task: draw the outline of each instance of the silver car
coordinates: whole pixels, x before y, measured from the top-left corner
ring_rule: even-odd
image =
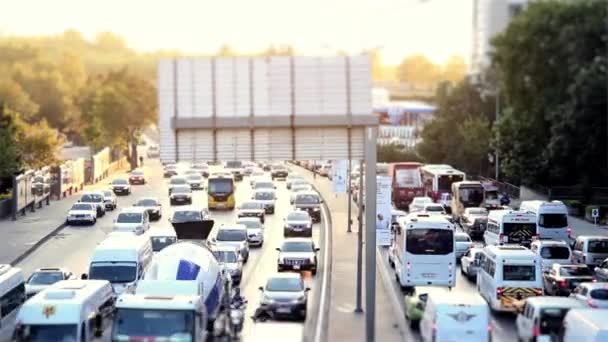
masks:
[[[482,248],[471,248],[460,258],[461,266],[461,273],[469,279],[471,280],[475,279],[479,268]]]
[[[457,232],[453,235],[455,235],[455,249],[456,259],[459,260],[472,246],[473,248],[473,243],[469,235],[463,232]]]
[[[241,281],[242,277],[243,267],[243,259],[240,254],[239,250],[233,247],[225,246],[212,247],[212,251],[218,261],[225,269],[231,276],[232,281],[234,285],[239,285]]]
[[[211,240],[211,244],[215,247],[219,247],[226,246],[238,249],[240,253],[243,258],[243,262],[247,263],[250,253],[246,226],[242,224],[234,224],[236,225],[225,226],[221,226],[214,237]]]
[[[291,273],[277,274],[269,278],[265,286],[258,287],[262,293],[260,304],[273,312],[277,316],[281,316],[292,317],[304,321],[306,321],[308,292],[310,289],[306,287],[302,278],[299,274]]]
[[[608,308],[608,283],[604,282],[589,282],[587,283],[581,283],[571,292],[570,296],[584,303],[591,308],[599,308],[604,309]]]
[[[262,247],[264,242],[264,226],[260,219],[256,217],[244,217],[237,219],[237,224],[241,224],[247,227],[247,236],[249,245],[252,246]]]

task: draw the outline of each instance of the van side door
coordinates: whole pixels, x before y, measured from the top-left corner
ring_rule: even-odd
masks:
[[[572,262],[576,264],[583,264],[584,254],[583,248],[584,246],[584,241],[582,240],[576,240],[574,247],[572,251]]]

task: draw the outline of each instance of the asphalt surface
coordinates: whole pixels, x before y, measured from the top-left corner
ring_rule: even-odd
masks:
[[[172,211],[167,194],[167,180],[162,177],[162,168],[158,160],[146,160],[144,168],[148,182],[144,185],[133,185],[131,195],[118,197],[118,208],[114,211],[110,211],[93,226],[68,226],[44,244],[16,266],[22,268],[26,276],[39,267],[65,267],[78,275],[87,271],[90,258],[97,244],[105,238],[106,234],[112,231],[113,221],[117,216],[121,208],[132,205],[140,197],[156,196],[161,200],[163,208],[162,217],[159,221],[152,222],[152,226],[171,226],[167,220],[171,215]],[[252,341],[267,341],[269,336],[280,337],[286,341],[302,340],[304,327],[310,325],[309,322],[274,321],[254,324],[250,318],[259,304],[260,294],[258,287],[264,285],[268,277],[276,272],[278,252],[274,249],[280,246],[283,239],[283,219],[291,207],[289,203],[289,193],[283,181],[276,181],[277,197],[275,214],[266,216],[264,243],[262,248],[251,248],[250,258],[244,268],[241,286],[242,292],[249,302],[246,314],[246,320],[241,340]],[[308,320],[313,319],[318,308],[314,307],[321,271],[314,278],[305,274],[307,285],[314,289],[309,293]],[[236,210],[232,211],[211,211],[216,227],[236,222]],[[238,182],[236,193],[237,205],[250,198],[252,192],[246,177],[243,182]],[[8,341],[14,327],[14,315],[5,319],[0,330],[0,341]],[[206,190],[194,191],[193,205],[207,206]],[[319,238],[324,223],[316,223],[313,228],[313,235],[316,245],[320,244]],[[53,215],[64,216],[65,212],[54,212]],[[101,189],[108,185],[100,185]]]

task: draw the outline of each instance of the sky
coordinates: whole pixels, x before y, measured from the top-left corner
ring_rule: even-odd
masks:
[[[327,54],[340,50],[356,53],[363,49],[380,48],[384,64],[397,64],[407,55],[421,53],[438,63],[444,63],[451,55],[461,55],[468,61],[471,53],[472,21],[472,0],[205,0],[0,0],[4,3],[0,12],[0,35],[39,35],[58,34],[72,27],[92,40],[98,32],[111,31],[124,37],[130,47],[142,51],[177,49],[185,53],[215,53],[225,43],[240,53],[260,51],[272,44],[292,44],[298,53],[310,55]]]

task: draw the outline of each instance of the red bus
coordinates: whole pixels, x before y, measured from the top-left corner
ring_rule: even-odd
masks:
[[[399,163],[393,163],[389,165],[389,174],[392,179],[392,201],[395,207],[402,210],[407,210],[409,205],[414,197],[424,196],[424,185],[422,181],[420,170],[423,164],[416,162],[401,162]]]

